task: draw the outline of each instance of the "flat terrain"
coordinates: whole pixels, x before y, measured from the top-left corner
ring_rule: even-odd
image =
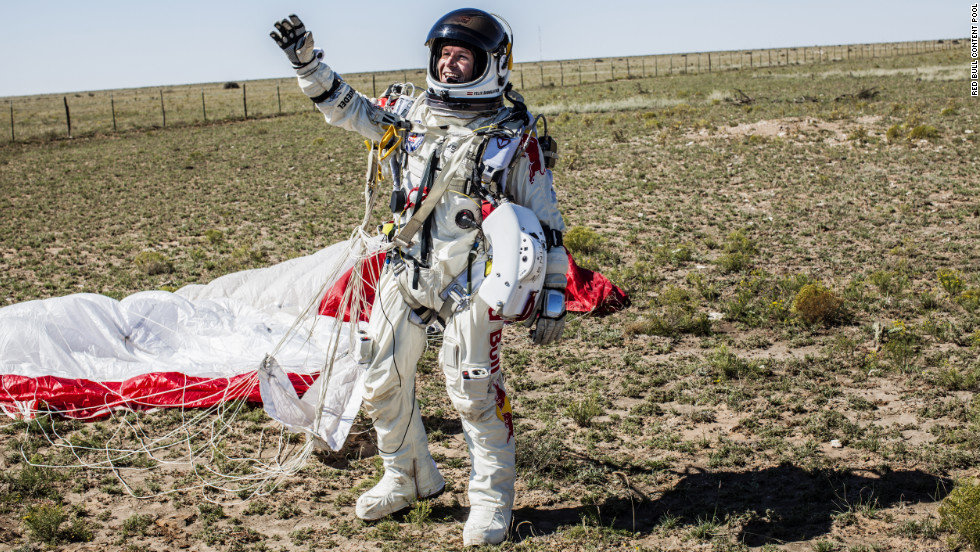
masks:
[[[603,272],[631,295],[632,307],[606,316],[571,316],[562,343],[533,348],[522,329],[508,327],[505,360],[517,430],[519,480],[513,539],[500,550],[691,550],[886,551],[956,549],[955,533],[940,524],[939,505],[958,483],[980,476],[980,152],[980,104],[969,96],[968,52],[962,45],[940,52],[542,87],[524,92],[531,110],[545,113],[562,155],[554,176],[569,231],[565,240],[580,265]],[[143,289],[171,289],[303,255],[345,238],[360,218],[363,140],[329,127],[313,111],[258,119],[0,144],[0,305],[79,292],[122,297]],[[32,467],[24,461],[77,464],[39,437],[51,421],[6,424],[0,435],[0,539],[6,549],[121,550],[461,550],[468,462],[461,431],[431,350],[424,356],[417,388],[434,455],[447,478],[447,493],[406,513],[369,525],[355,519],[352,501],[381,474],[368,424],[361,423],[342,453],[318,454],[268,496],[218,507],[193,491],[133,499],[111,472],[77,468],[51,470]],[[134,477],[137,492],[155,495],[187,484],[187,471],[158,469]],[[54,420],[62,436],[75,442],[105,440],[116,420],[83,424]],[[255,429],[274,426],[254,405],[241,413],[228,447],[243,447]],[[158,411],[138,418],[162,431],[180,419]],[[146,270],[146,251],[160,254],[165,270]],[[44,515],[62,521],[57,531],[38,532]]]

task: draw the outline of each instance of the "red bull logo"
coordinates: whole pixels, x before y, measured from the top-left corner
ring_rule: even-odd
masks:
[[[496,380],[493,384],[495,394],[496,410],[497,417],[504,423],[508,430],[507,443],[513,438],[514,434],[513,417],[511,405],[504,389]]]
[[[529,180],[533,185],[535,175],[541,174],[545,174],[544,166],[542,162],[540,149],[537,138],[527,133],[522,140],[523,151],[529,162]]]
[[[500,368],[500,345],[502,338],[502,329],[498,329],[490,334],[489,339],[490,348],[489,352],[490,366],[490,372],[493,373],[497,372]]]

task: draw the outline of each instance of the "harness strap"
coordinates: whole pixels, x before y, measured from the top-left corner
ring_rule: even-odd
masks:
[[[439,178],[435,178],[438,161],[438,146],[433,152],[425,166],[419,187],[419,194],[412,216],[398,234],[394,237],[393,242],[396,246],[406,249],[412,245],[414,237],[418,232],[429,215],[434,209],[438,201],[448,188],[451,180],[450,175],[441,174]],[[429,201],[423,201],[424,190],[429,190],[425,198]]]

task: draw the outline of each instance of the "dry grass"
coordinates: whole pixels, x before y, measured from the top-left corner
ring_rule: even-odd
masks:
[[[888,58],[851,59],[829,52],[822,63],[841,74],[805,79],[815,68],[785,65],[730,71],[535,88],[526,92],[529,106],[583,105],[608,97],[611,112],[560,112],[548,125],[562,145],[556,180],[567,224],[580,234],[579,264],[601,270],[630,292],[634,307],[610,316],[571,316],[564,341],[535,349],[517,328],[508,328],[505,358],[517,427],[519,473],[515,536],[502,550],[944,550],[956,529],[939,523],[940,505],[957,481],[975,475],[980,463],[980,251],[980,216],[976,205],[980,119],[962,82],[914,78],[915,68],[960,67],[966,50],[952,50]],[[279,262],[341,240],[359,215],[361,140],[327,127],[316,114],[304,112],[283,117],[1,145],[0,287],[5,304],[87,290],[119,297],[136,291],[205,281],[230,271]],[[0,541],[27,550],[53,537],[65,549],[309,550],[459,550],[468,465],[462,434],[430,352],[419,369],[420,403],[434,454],[449,483],[445,494],[408,514],[368,525],[356,520],[350,505],[379,474],[368,433],[341,454],[319,457],[268,499],[216,510],[199,495],[182,493],[141,500],[126,496],[112,475],[82,470],[42,470],[25,465],[21,451],[42,461],[54,453],[24,424],[4,427],[0,488]],[[830,291],[849,316],[824,324],[803,321],[805,289]],[[72,439],[95,439],[113,429],[103,422],[61,427]],[[177,488],[184,474],[162,470],[146,477],[142,490]],[[246,447],[253,429],[271,423],[257,411],[232,440]],[[93,543],[69,542],[73,519],[92,532]],[[664,104],[615,104],[648,95]],[[725,101],[735,89],[752,99],[748,104]],[[936,130],[924,139],[908,135],[923,124]],[[169,418],[157,412],[143,416],[165,428]],[[137,261],[163,258],[168,272]],[[901,126],[899,140],[886,139],[889,127]],[[873,85],[879,95],[864,99],[857,94]]]

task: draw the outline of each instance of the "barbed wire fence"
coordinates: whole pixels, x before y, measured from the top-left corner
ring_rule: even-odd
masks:
[[[7,98],[9,118],[0,123],[0,135],[6,135],[10,142],[61,138],[269,117],[316,109],[300,91],[292,78],[251,81],[81,92]],[[659,77],[787,66],[845,62],[852,60],[916,55],[962,47],[969,44],[964,38],[926,41],[685,53],[603,59],[599,58],[515,64],[511,80],[520,91],[550,87],[593,84],[637,78]],[[425,87],[425,73],[421,68],[392,71],[348,74],[343,77],[357,90],[376,98],[390,82],[412,82],[420,89]]]

